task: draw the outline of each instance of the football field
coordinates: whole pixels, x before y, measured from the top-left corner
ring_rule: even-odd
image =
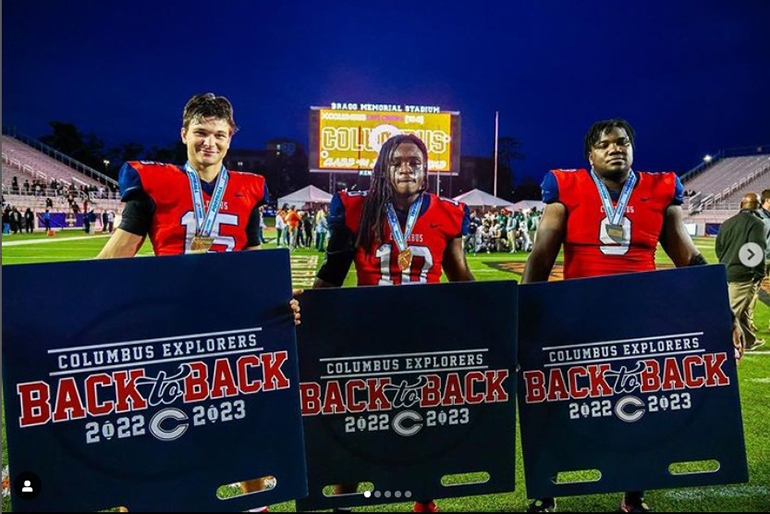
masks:
[[[766,512],[770,510],[770,352],[767,344],[758,351],[747,354],[741,362],[738,369],[750,481],[743,485],[652,491],[647,493],[646,501],[655,511],[737,511]],[[2,236],[2,266],[91,259],[96,256],[107,241],[107,236],[99,234],[87,236],[78,230],[60,232],[54,238],[41,234]],[[442,511],[523,511],[527,506],[521,453],[519,444],[516,460],[517,487],[515,493],[442,500],[437,502]],[[477,280],[520,280],[527,254],[485,253],[468,256],[469,265]],[[558,511],[617,511],[621,494],[609,494],[558,499]],[[324,255],[311,250],[292,251],[292,276],[295,287],[306,288],[311,285],[315,272],[322,263]],[[770,339],[767,329],[770,319],[767,280],[756,313],[756,325],[761,328],[759,338]],[[695,242],[709,263],[717,262],[714,250],[714,238],[696,238]],[[354,510],[377,511],[411,511],[411,504],[402,503]],[[5,480],[7,460],[4,413],[3,415],[2,454]],[[294,501],[269,507],[274,512],[295,510]],[[671,267],[671,262],[659,248],[657,260],[660,267]],[[355,270],[352,266],[345,285],[355,285]],[[2,511],[10,510],[10,501],[3,490]],[[150,244],[146,242],[139,255],[152,255]],[[12,301],[14,292],[4,289],[4,301]],[[554,278],[560,278],[561,255],[554,271]],[[268,228],[267,239],[274,238],[274,231]],[[51,288],[51,294],[64,294]],[[267,243],[266,248],[274,248],[275,244]]]

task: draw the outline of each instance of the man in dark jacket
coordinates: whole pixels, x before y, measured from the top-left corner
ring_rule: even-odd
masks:
[[[25,226],[27,233],[32,233],[34,228],[35,216],[31,209],[28,207],[25,212],[24,216],[25,222]]]
[[[764,344],[764,340],[757,339],[752,329],[749,317],[749,308],[756,292],[765,275],[765,255],[767,244],[764,224],[757,214],[761,204],[757,193],[748,193],[742,199],[740,212],[723,223],[720,228],[716,243],[716,253],[721,263],[727,267],[728,285],[731,308],[743,332],[742,344],[745,351],[751,351]]]
[[[21,227],[22,215],[15,206],[11,213],[11,229],[14,234],[21,231]]]

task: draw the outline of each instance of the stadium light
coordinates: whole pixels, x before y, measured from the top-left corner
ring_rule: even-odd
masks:
[[[703,160],[707,163],[711,162],[713,158],[712,157],[712,156],[708,154],[704,156]]]
[[[103,161],[105,168],[105,172],[108,172],[108,169],[110,162],[108,159],[104,159]]]

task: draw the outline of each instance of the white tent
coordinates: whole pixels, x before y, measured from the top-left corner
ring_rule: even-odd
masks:
[[[293,205],[298,208],[302,208],[305,204],[312,203],[323,203],[327,204],[331,202],[332,195],[314,186],[310,185],[306,187],[278,199],[278,208],[282,207],[285,204]]]
[[[455,200],[460,201],[471,207],[510,207],[514,204],[505,200],[494,196],[478,189],[474,189],[466,193],[460,195],[454,198]]]
[[[542,211],[545,205],[542,201],[534,200],[524,200],[514,203],[513,207],[514,210],[528,210],[534,207],[538,209],[538,211]]]

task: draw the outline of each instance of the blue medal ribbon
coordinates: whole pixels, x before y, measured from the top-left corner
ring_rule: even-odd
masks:
[[[204,237],[208,237],[213,229],[216,218],[220,208],[229,178],[228,173],[224,165],[219,173],[208,211],[205,211],[201,185],[199,176],[188,161],[184,168],[189,181],[196,220],[196,227],[197,235]]]
[[[607,217],[611,225],[620,226],[626,211],[629,200],[637,180],[636,175],[630,170],[629,175],[623,188],[616,206],[614,207],[609,193],[606,186],[597,176],[592,169],[590,174],[598,190]]]
[[[419,199],[413,203],[410,207],[404,232],[402,233],[398,219],[391,201],[386,204],[386,209],[387,219],[395,242],[400,252],[404,252],[408,246],[407,241],[413,230],[420,212],[423,199],[421,194]]]

